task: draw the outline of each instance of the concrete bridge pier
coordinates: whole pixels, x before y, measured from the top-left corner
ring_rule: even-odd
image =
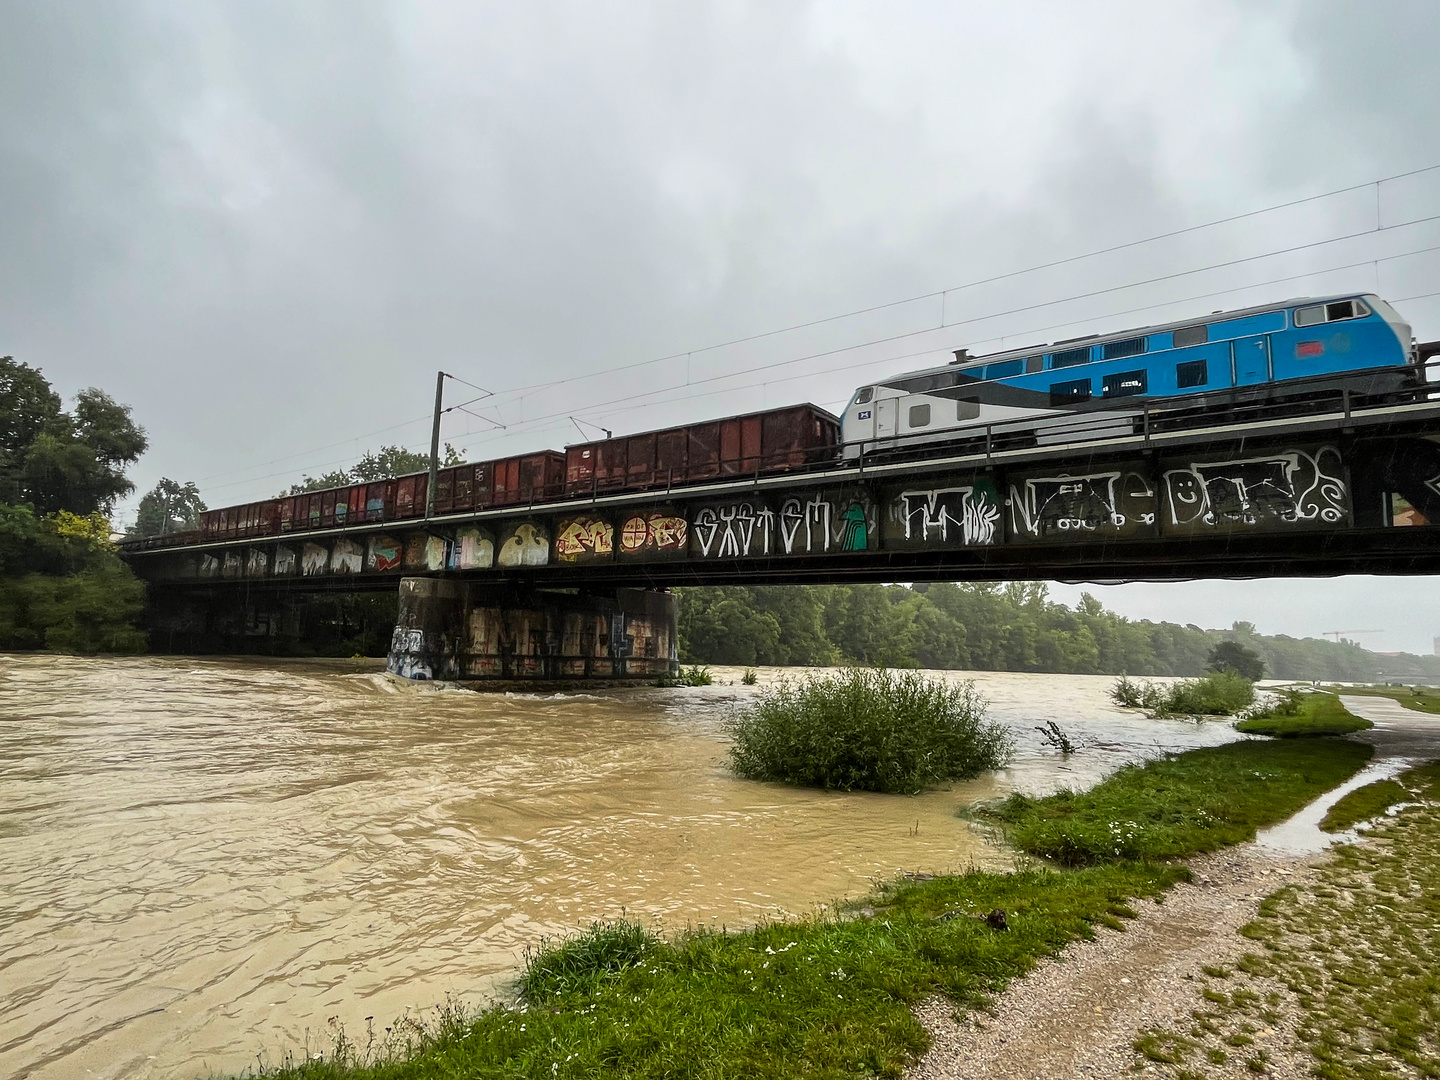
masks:
[[[407,577],[400,582],[397,620],[388,657],[387,670],[404,678],[486,682],[550,682],[651,680],[679,672],[676,598],[667,591],[619,588],[603,592],[574,589],[541,589],[512,585],[487,585],[447,578]]]

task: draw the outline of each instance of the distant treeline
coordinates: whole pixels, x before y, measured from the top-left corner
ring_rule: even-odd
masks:
[[[1263,658],[1269,678],[1353,681],[1440,679],[1440,657],[1378,655],[1350,643],[1257,634],[1252,624],[1238,622],[1228,631],[1206,630],[1194,625],[1127,620],[1087,593],[1074,608],[1050,600],[1045,583],[979,584],[938,583],[911,587],[871,585],[695,587],[679,590],[681,658],[684,662],[747,665],[825,665],[851,661],[895,667],[1194,677],[1204,673],[1210,651],[1223,640],[1238,640]]]

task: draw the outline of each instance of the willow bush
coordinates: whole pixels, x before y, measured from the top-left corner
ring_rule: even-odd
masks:
[[[832,789],[911,794],[949,780],[969,778],[1007,763],[1014,748],[1007,728],[986,718],[986,704],[970,682],[952,684],[910,671],[854,668],[797,682],[785,681],[763,690],[754,704],[733,714],[729,723],[731,765],[744,778]]]

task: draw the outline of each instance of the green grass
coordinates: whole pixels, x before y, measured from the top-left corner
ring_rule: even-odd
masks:
[[[1413,687],[1392,687],[1336,688],[1337,693],[1371,696],[1387,697],[1412,710],[1440,715],[1440,688],[1414,686]]]
[[[1096,923],[1112,923],[1127,897],[1155,897],[1188,874],[1182,867],[1122,863],[1075,872],[974,873],[890,887],[874,898],[872,918],[819,918],[733,933],[699,932],[666,943],[637,928],[602,925],[533,956],[523,979],[529,1008],[493,1009],[468,1017],[452,1010],[436,1026],[369,1048],[341,1044],[339,1053],[274,1069],[270,1075],[287,1078],[532,1078],[810,1077],[895,1076],[928,1046],[928,1038],[911,1007],[930,993],[943,992],[965,1005],[980,1005],[1039,960],[1093,934]],[[997,932],[976,916],[997,908],[1006,909],[1010,930]]]
[[[987,719],[985,705],[971,683],[952,684],[911,671],[853,668],[832,675],[811,677],[801,682],[786,681],[762,690],[753,704],[735,713],[729,723],[731,765],[743,778],[825,788],[911,794],[945,781],[972,777],[1005,764],[1013,750],[1007,729]]]
[[[1410,800],[1412,796],[1407,789],[1395,780],[1382,780],[1364,786],[1346,794],[1330,809],[1320,823],[1319,829],[1329,832],[1341,832],[1361,822],[1377,818],[1390,807]]]
[[[632,924],[607,923],[527,954],[519,1005],[466,1014],[451,1008],[430,1028],[402,1023],[377,1043],[341,1042],[323,1058],[287,1062],[265,1074],[292,1080],[419,1080],[423,1078],[650,1078],[896,1077],[929,1043],[911,1008],[927,995],[943,991],[963,1007],[982,1005],[1041,958],[1055,955],[1073,940],[1092,936],[1097,925],[1122,928],[1133,898],[1156,898],[1190,873],[1181,865],[1130,857],[1107,846],[1088,852],[1084,868],[957,875],[879,887],[864,909],[734,932],[698,931],[663,940]],[[1155,855],[1188,855],[1252,835],[1255,825],[1281,819],[1361,766],[1371,748],[1335,741],[1249,742],[1183,754],[1121,772],[1086,794],[1005,803],[1018,836],[1041,836],[1053,824],[1146,823],[1134,848]],[[1008,931],[990,928],[982,916],[996,908],[1007,912]]]
[[[1367,745],[1336,740],[1288,740],[1277,742],[1246,741],[1174,755],[1144,766],[1129,766],[1085,793],[1062,792],[1042,799],[1030,799],[1017,794],[987,813],[1005,824],[1009,841],[1019,848],[1069,866],[1083,866],[1119,859],[1164,859],[1192,855],[1253,838],[1257,828],[1273,824],[1354,774],[1373,753]]]
[[[1344,735],[1373,727],[1371,723],[1348,712],[1336,695],[1330,693],[1293,691],[1281,695],[1277,703],[1268,709],[1254,711],[1235,725],[1236,730],[1246,733],[1282,738],[1295,738]]]

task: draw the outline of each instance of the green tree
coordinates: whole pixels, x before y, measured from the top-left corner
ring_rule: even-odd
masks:
[[[19,471],[19,497],[43,515],[65,510],[80,514],[111,511],[116,499],[134,490],[134,484],[125,476],[125,468],[138,459],[148,446],[144,430],[133,422],[130,407],[119,404],[100,389],[81,390],[72,413],[62,412],[47,419],[24,452]]]
[[[23,467],[29,448],[46,425],[61,416],[62,402],[40,371],[6,356],[0,358],[0,501],[13,504],[23,501],[22,487]]]
[[[1207,659],[1207,670],[1214,672],[1229,672],[1253,681],[1263,678],[1265,666],[1260,656],[1253,650],[1233,640],[1219,642],[1211,651]]]
[[[143,538],[198,529],[200,516],[207,509],[194,482],[181,484],[168,478],[163,478],[140,500],[136,521],[126,532],[127,538]]]

